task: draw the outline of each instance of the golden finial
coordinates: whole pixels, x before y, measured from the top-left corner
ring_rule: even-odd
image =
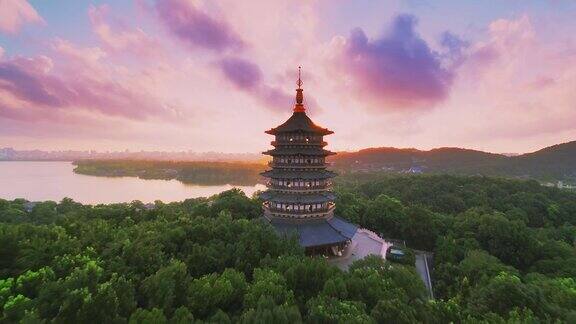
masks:
[[[294,108],[294,112],[305,112],[305,108],[303,104],[303,89],[300,87],[304,84],[303,83],[301,79],[301,66],[299,66],[298,69],[298,79],[297,81],[298,89],[295,90],[297,91],[296,98],[296,103]]]
[[[302,80],[301,79],[301,66],[299,66],[298,69],[298,79],[297,81],[298,89],[301,89],[301,87],[303,84]]]

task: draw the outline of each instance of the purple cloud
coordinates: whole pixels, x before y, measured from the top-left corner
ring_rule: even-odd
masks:
[[[234,57],[228,57],[218,61],[216,65],[228,82],[238,89],[251,95],[266,106],[272,110],[279,111],[286,110],[293,101],[293,97],[287,94],[279,88],[270,86],[265,83],[260,68],[254,63],[245,59]]]
[[[259,66],[252,61],[235,56],[225,56],[227,51],[242,49],[245,43],[224,20],[216,18],[201,10],[190,1],[182,0],[157,0],[155,7],[156,11],[161,21],[169,31],[192,48],[202,48],[212,50],[220,54],[215,65],[226,81],[239,90],[249,94],[268,108],[275,110],[286,109],[293,101],[293,97],[278,88],[268,85],[264,79],[263,74]]]
[[[12,61],[0,62],[0,89],[6,90],[18,98],[36,104],[40,104],[50,106],[57,106],[65,104],[54,92],[59,92],[66,91],[65,87],[57,79],[47,76],[42,79],[37,77],[41,72],[39,68],[43,65],[49,65],[52,63],[45,57],[41,57],[36,60],[17,58]]]
[[[155,5],[156,11],[161,21],[170,32],[190,46],[219,51],[242,48],[244,44],[242,40],[225,21],[214,18],[196,7],[190,1],[180,0],[158,0]]]
[[[358,28],[353,30],[338,54],[334,69],[349,77],[352,82],[353,89],[360,100],[368,100],[371,106],[388,109],[417,108],[429,108],[447,98],[453,79],[453,71],[443,66],[441,59],[442,55],[430,49],[428,45],[415,31],[417,20],[413,15],[399,15],[394,20],[387,33],[377,39],[368,39],[363,30]],[[445,45],[460,49],[454,37],[446,36]]]
[[[171,118],[172,114],[163,104],[143,91],[125,86],[109,79],[79,70],[83,66],[78,64],[78,69],[72,74],[54,72],[52,60],[44,55],[33,58],[25,58],[19,57],[8,60],[0,60],[0,116],[11,119],[31,120],[44,119],[59,119],[58,112],[81,110],[97,111],[105,115],[119,116],[132,119],[144,119],[152,115]]]
[[[465,58],[464,52],[470,45],[470,43],[462,39],[459,36],[447,31],[442,34],[440,40],[440,44],[448,51],[443,55],[448,61],[450,64],[457,65],[463,62]]]
[[[244,90],[248,90],[253,89],[258,86],[262,81],[262,73],[259,67],[255,64],[246,60],[238,58],[228,58],[220,60],[219,67],[229,81],[233,83],[237,88]]]

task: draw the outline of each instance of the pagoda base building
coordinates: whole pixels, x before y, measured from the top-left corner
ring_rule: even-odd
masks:
[[[274,148],[263,153],[273,158],[269,163],[270,169],[261,174],[267,178],[267,190],[260,195],[263,200],[264,220],[274,227],[280,235],[288,237],[296,235],[308,254],[316,254],[341,256],[359,233],[366,233],[356,226],[334,215],[335,205],[331,179],[336,176],[334,172],[327,170],[326,157],[335,153],[325,149],[324,136],[333,134],[333,132],[317,125],[307,116],[303,101],[304,97],[300,76],[297,83],[296,100],[292,116],[278,127],[271,129],[265,132],[276,137],[271,143]]]

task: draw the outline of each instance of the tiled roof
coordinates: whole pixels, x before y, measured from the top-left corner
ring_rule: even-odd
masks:
[[[317,125],[307,116],[305,112],[294,112],[292,116],[285,122],[279,126],[266,131],[266,133],[273,135],[280,133],[297,132],[299,131],[304,132],[315,133],[321,135],[328,135],[334,133],[326,128],[323,128]]]
[[[294,223],[273,219],[268,221],[275,229],[279,235],[289,237],[294,234],[298,237],[300,245],[304,247],[310,247],[336,244],[345,242],[351,240],[359,227],[342,219],[337,217],[333,217],[330,219],[311,220],[299,223]]]

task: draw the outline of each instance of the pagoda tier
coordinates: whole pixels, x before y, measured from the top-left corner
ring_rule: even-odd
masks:
[[[313,156],[317,157],[319,156],[323,157],[334,154],[336,153],[318,147],[301,145],[297,146],[277,144],[277,146],[273,149],[262,153],[266,155],[270,155],[274,157],[294,156],[298,155],[301,159],[307,156]]]
[[[281,181],[286,179],[291,180],[295,180],[302,179],[302,181],[311,180],[323,180],[331,178],[336,176],[336,173],[326,170],[316,170],[300,171],[286,170],[282,168],[275,167],[271,170],[268,170],[261,173],[262,176],[274,179],[275,180]],[[295,186],[300,184],[300,181],[298,184],[294,184],[294,182],[286,181],[280,184],[287,186]],[[301,185],[306,187],[306,184]]]
[[[305,194],[305,195],[292,192],[293,193],[271,191],[267,191],[261,195],[261,198],[265,199],[270,202],[277,204],[276,208],[282,208],[281,203],[292,204],[309,204],[320,203],[315,206],[311,205],[305,209],[309,211],[313,209],[319,208],[321,204],[332,202],[334,201],[334,194],[331,192],[324,192]]]

